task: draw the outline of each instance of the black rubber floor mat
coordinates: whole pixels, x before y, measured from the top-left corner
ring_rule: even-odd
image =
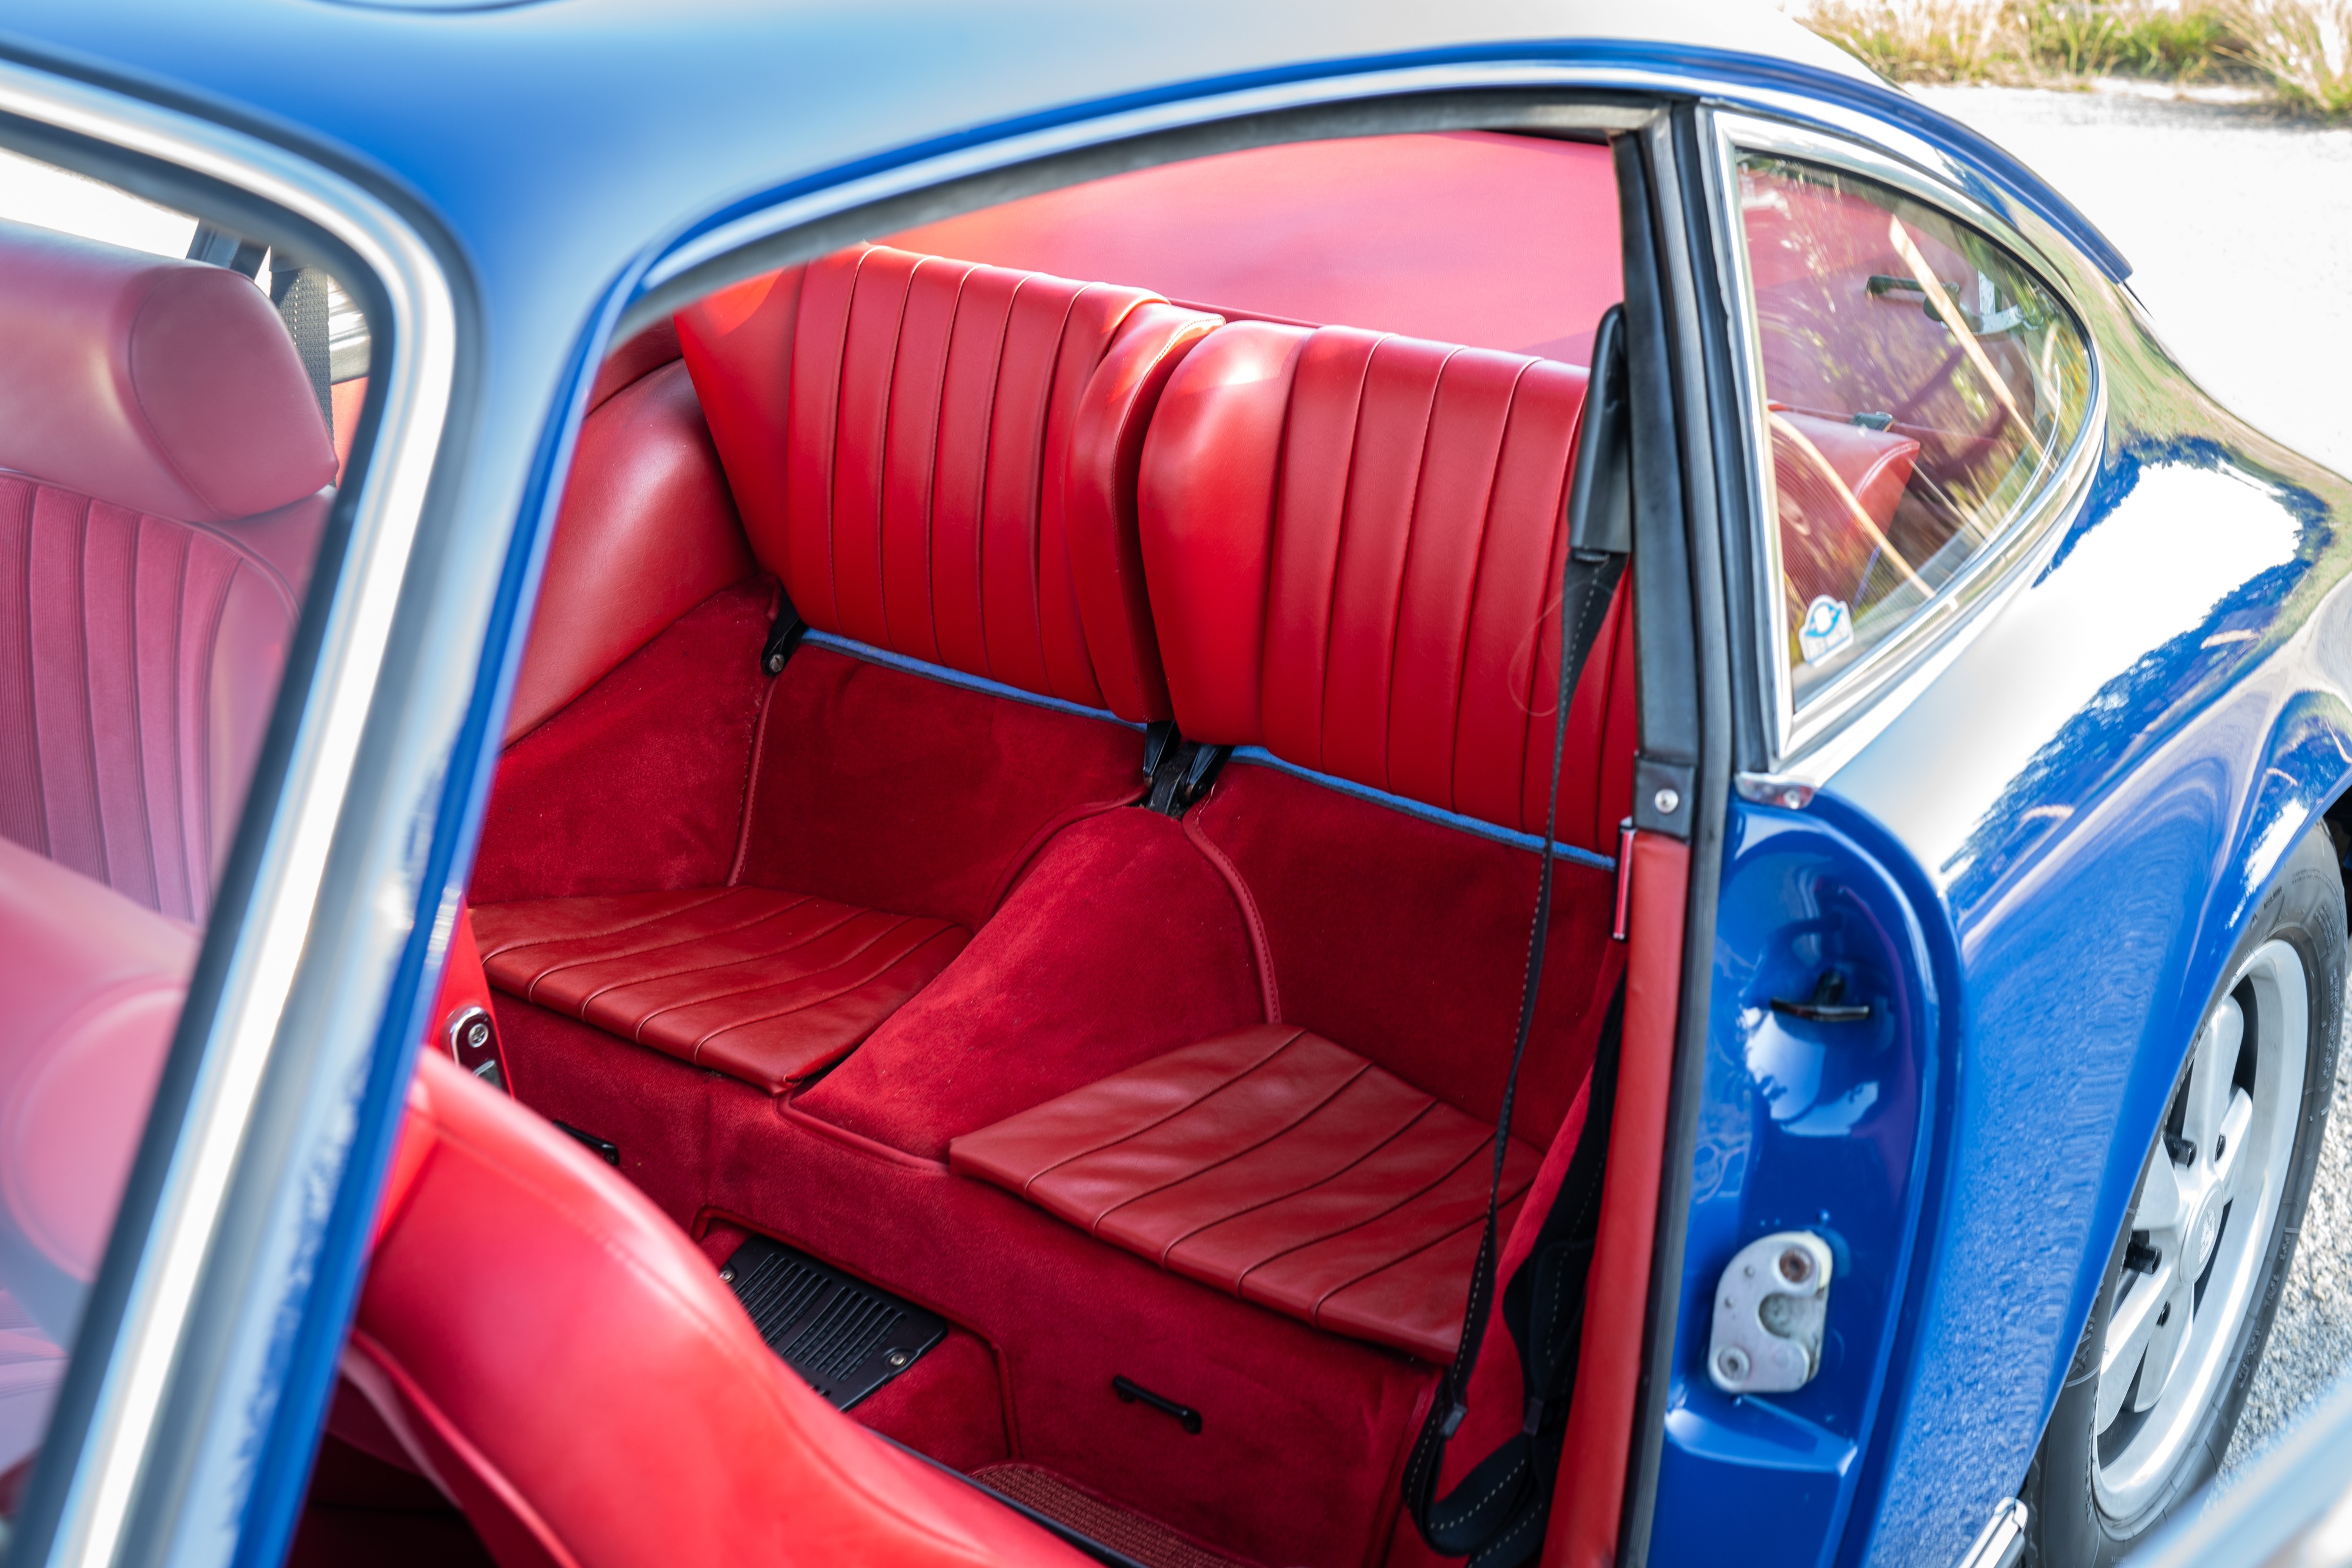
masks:
[[[828,1402],[845,1411],[903,1372],[943,1339],[948,1324],[940,1318],[770,1239],[755,1236],[745,1240],[729,1260],[722,1274],[769,1345]]]

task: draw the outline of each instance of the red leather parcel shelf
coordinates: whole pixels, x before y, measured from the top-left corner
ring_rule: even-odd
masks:
[[[970,933],[941,920],[887,914],[810,896],[740,885],[485,905],[473,913],[487,972],[502,991],[778,1092],[842,1058],[963,949]]]
[[[1093,1234],[1187,1276],[1322,1327],[1399,1348],[1435,1364],[1450,1360],[1457,1343],[1491,1178],[1493,1130],[1331,1041],[1293,1026],[1264,1025],[1181,1049],[951,1142],[950,1168],[1001,1185]],[[1508,1145],[1504,1188],[1506,1228],[1540,1159],[1539,1152],[1515,1139]]]

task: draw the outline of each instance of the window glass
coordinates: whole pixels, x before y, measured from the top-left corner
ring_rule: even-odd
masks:
[[[1740,188],[1771,455],[1768,470],[1779,538],[1784,635],[1798,706],[1908,620],[2000,534],[2064,455],[2084,419],[2091,383],[2087,348],[2069,315],[2028,271],[1980,235],[1884,184],[1849,173],[1757,152],[1740,157]]]
[[[0,152],[0,985],[10,1003],[0,1023],[0,1542],[39,1448],[152,1100],[253,775],[357,417],[370,356],[363,312],[317,261],[40,161]]]

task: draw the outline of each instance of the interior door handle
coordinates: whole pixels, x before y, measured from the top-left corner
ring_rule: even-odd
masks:
[[[1846,984],[1843,975],[1834,969],[1824,971],[1817,980],[1811,996],[1806,1000],[1771,999],[1771,1010],[1816,1022],[1856,1022],[1869,1019],[1874,1009],[1868,1001],[1852,1002],[1846,1000]]]

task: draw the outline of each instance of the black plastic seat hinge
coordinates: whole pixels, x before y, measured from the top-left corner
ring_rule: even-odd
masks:
[[[777,614],[761,652],[761,669],[772,677],[781,674],[809,629],[788,599],[781,599]]]
[[[1157,768],[1147,803],[1150,810],[1180,820],[1187,810],[1206,794],[1232,751],[1231,746],[1207,746],[1186,740]]]

